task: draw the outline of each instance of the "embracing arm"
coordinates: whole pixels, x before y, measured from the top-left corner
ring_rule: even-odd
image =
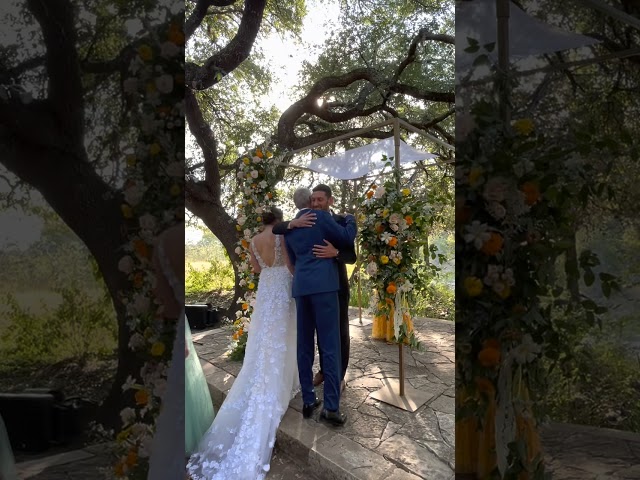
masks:
[[[295,228],[310,227],[314,225],[316,217],[316,214],[312,212],[307,212],[294,219],[290,221],[280,222],[274,225],[272,230],[274,234],[279,235],[283,235]]]
[[[357,226],[355,218],[351,215],[347,215],[344,220],[345,224],[344,226],[339,225],[327,212],[326,216],[322,216],[327,220],[323,222],[323,228],[328,240],[339,249],[349,248],[349,247],[353,248],[353,244],[357,233]]]

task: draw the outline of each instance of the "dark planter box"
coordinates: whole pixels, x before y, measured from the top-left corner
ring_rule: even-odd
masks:
[[[185,313],[191,329],[196,330],[207,328],[212,328],[217,327],[220,323],[220,319],[217,310],[213,310],[207,305],[201,304],[203,305],[185,305]]]

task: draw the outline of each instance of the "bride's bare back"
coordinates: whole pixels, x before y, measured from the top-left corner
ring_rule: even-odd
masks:
[[[269,267],[276,266],[275,263],[279,260],[279,265],[283,265],[288,264],[288,259],[284,239],[280,238],[280,259],[276,259],[276,236],[272,232],[271,225],[262,232],[253,237],[252,242],[252,251],[256,252],[264,264],[264,265]],[[256,259],[252,257],[252,264],[255,270],[259,271],[261,268]]]

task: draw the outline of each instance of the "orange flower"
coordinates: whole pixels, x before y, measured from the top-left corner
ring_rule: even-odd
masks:
[[[397,237],[393,237],[389,240],[388,244],[391,248],[392,247],[396,246],[398,242]]]
[[[243,303],[242,305],[242,309],[244,310],[248,310],[249,306],[247,303]]]
[[[260,150],[262,149],[257,149],[256,152],[256,156],[262,159],[264,156],[262,151]]]
[[[249,245],[246,239],[242,239],[241,241],[241,245],[245,248],[248,248],[249,246]]]
[[[529,206],[533,205],[538,202],[541,196],[539,188],[537,184],[533,182],[529,181],[524,183],[521,187],[521,191],[525,194],[525,201]]]
[[[148,246],[144,241],[140,239],[136,239],[135,241],[134,239],[134,249],[137,254],[141,257],[145,258],[149,258],[149,254],[150,254]]]
[[[171,24],[168,35],[168,40],[173,43],[177,45],[183,45],[185,41],[185,37],[183,31],[178,24]]]
[[[135,398],[136,404],[142,406],[147,404],[149,399],[149,396],[146,390],[138,390],[135,394]]]
[[[138,456],[136,451],[135,448],[134,448],[129,451],[129,452],[126,459],[126,463],[129,467],[133,467],[137,464]]]
[[[118,464],[114,467],[114,471],[116,475],[116,476],[120,477],[124,476],[124,463],[122,462],[118,462]]]
[[[480,351],[478,355],[478,359],[481,365],[486,368],[491,368],[496,366],[500,363],[501,353],[499,349],[493,348],[485,348]]]
[[[142,272],[138,272],[134,275],[133,279],[133,283],[136,288],[138,288],[142,287],[144,278]]]
[[[490,232],[490,238],[486,241],[482,247],[481,251],[486,254],[490,256],[495,255],[501,251],[503,246],[504,240],[501,234],[494,232]]]
[[[389,305],[394,305],[394,301],[393,300],[389,298],[385,298],[385,302]]]
[[[272,193],[270,192],[269,192],[265,195],[270,199],[274,198],[273,197]]]
[[[412,216],[408,215],[406,217],[405,215],[405,220],[408,226],[413,224],[413,220]]]
[[[483,348],[489,348],[500,349],[500,341],[494,338],[490,338],[485,340],[484,340],[482,344]]]
[[[381,224],[383,223],[378,222],[377,224],[376,222],[375,228],[377,233],[382,233],[385,229],[384,225]]]
[[[366,193],[366,197],[369,198],[369,199],[373,197],[374,193],[372,190],[371,190]]]
[[[387,293],[392,294],[392,295],[396,293],[397,289],[395,283],[396,282],[390,282],[386,289]]]

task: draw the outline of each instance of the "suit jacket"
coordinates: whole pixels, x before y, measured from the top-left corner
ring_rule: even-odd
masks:
[[[339,249],[347,248],[353,244],[356,234],[356,224],[354,216],[346,216],[345,221],[345,226],[340,226],[331,216],[328,212],[317,210],[312,210],[316,215],[316,223],[311,227],[290,230],[285,237],[286,246],[291,262],[295,267],[292,293],[293,297],[336,291],[340,290],[340,279],[337,262],[330,259],[317,258],[313,253],[313,245],[322,244],[325,238]],[[304,209],[299,212],[296,218],[310,209]]]
[[[341,293],[349,294],[349,281],[346,264],[354,264],[357,260],[357,256],[355,250],[355,246],[352,241],[347,247],[340,248],[336,246],[339,251],[339,255],[333,260],[337,263],[339,275],[339,289]],[[288,230],[289,221],[276,223],[273,228],[273,233],[279,235],[288,235],[292,230]],[[344,227],[346,226],[346,217],[343,215],[339,215],[332,212],[331,213],[332,218],[340,225]],[[319,244],[323,245],[325,243],[322,242]],[[356,226],[356,234],[357,232],[357,224]]]

